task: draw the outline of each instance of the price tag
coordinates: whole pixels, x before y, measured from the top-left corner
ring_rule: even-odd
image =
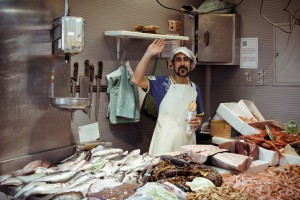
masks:
[[[284,123],[285,131],[285,132],[295,135],[299,135],[299,128],[297,122],[294,120],[291,121],[287,123]]]

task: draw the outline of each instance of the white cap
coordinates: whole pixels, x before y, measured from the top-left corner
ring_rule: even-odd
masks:
[[[174,49],[171,54],[170,57],[171,60],[173,60],[174,56],[178,53],[182,53],[184,54],[191,59],[192,63],[191,68],[192,71],[195,67],[196,63],[196,58],[193,52],[187,48],[185,47],[179,47],[175,49]]]

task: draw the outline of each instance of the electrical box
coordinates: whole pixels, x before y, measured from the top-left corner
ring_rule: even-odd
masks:
[[[71,54],[69,55],[81,53],[84,49],[84,22],[83,18],[79,17],[67,16],[63,16],[53,23],[53,54],[58,55],[60,55]]]
[[[184,15],[184,35],[188,36],[192,38],[191,42],[188,47],[192,49],[197,56],[198,64],[217,65],[240,65],[240,25],[241,21],[240,19],[240,15],[236,14],[202,14],[204,15],[192,16]]]

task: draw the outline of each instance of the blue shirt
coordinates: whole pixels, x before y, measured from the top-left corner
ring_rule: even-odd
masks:
[[[172,80],[170,76],[164,75],[160,75],[158,76],[147,76],[147,78],[149,82],[149,87],[148,91],[150,95],[154,96],[156,101],[157,109],[159,109],[160,104],[162,100],[168,91],[171,84],[172,84]],[[196,88],[197,96],[196,100],[197,106],[197,115],[199,116],[204,115],[203,107],[201,99],[200,90],[199,86],[195,84]],[[192,82],[190,81],[191,86],[192,86]]]

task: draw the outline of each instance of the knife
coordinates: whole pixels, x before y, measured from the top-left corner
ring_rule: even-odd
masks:
[[[71,77],[72,87],[72,97],[75,97],[76,95],[76,84],[78,77],[78,62],[75,62],[74,65],[73,73],[73,77]]]
[[[95,118],[98,123],[99,108],[100,100],[101,83],[102,75],[103,66],[103,62],[101,61],[99,61],[98,64],[98,73],[95,77],[96,81],[96,88],[97,86],[96,90],[97,94],[96,92],[96,97],[95,114]]]
[[[94,66],[92,63],[89,67],[89,79],[90,83],[89,90],[89,98],[92,99],[93,89],[94,72]],[[89,119],[91,116],[91,108],[90,106],[89,115]]]

